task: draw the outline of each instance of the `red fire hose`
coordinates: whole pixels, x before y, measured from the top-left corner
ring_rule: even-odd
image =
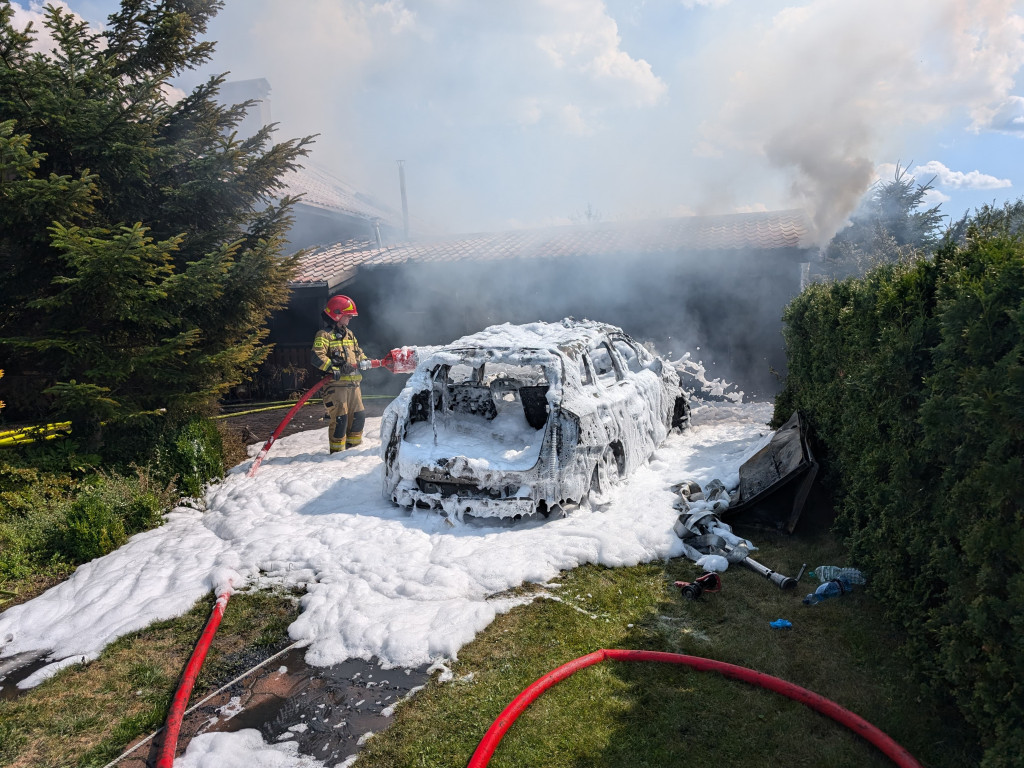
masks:
[[[312,395],[334,377],[327,376],[318,381],[314,386],[301,396],[295,404],[287,413],[273,433],[258,454],[249,470],[247,474],[248,477],[253,477],[264,458],[276,440],[296,413]]]
[[[172,768],[176,751],[179,732],[186,707],[196,680],[214,635],[219,625],[229,598],[229,592],[224,592],[218,597],[207,623],[183,672],[181,680],[172,700],[165,723],[165,731],[156,763],[156,768]]]
[[[874,745],[901,768],[922,768],[911,754],[880,730],[855,714],[822,696],[784,680],[743,667],[699,657],[663,652],[613,649],[602,649],[567,663],[544,675],[519,694],[502,712],[487,731],[468,763],[467,768],[485,768],[502,737],[519,715],[546,690],[579,670],[608,659],[623,661],[648,661],[686,665],[702,671],[712,671],[777,692],[827,715]]]

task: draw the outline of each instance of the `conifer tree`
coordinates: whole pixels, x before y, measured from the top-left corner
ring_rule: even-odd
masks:
[[[898,164],[893,179],[887,182],[878,182],[868,192],[860,208],[852,215],[850,225],[836,234],[823,252],[825,264],[838,277],[863,274],[869,269],[882,264],[905,262],[933,249],[938,241],[938,229],[942,218],[939,205],[923,209],[925,197],[932,188],[930,182],[921,185]]]
[[[14,28],[10,0],[0,0],[0,265],[0,352],[9,376],[34,377],[53,399],[55,409],[82,426],[146,409],[192,407],[208,403],[250,375],[269,352],[263,344],[269,313],[284,304],[296,257],[283,256],[293,198],[281,197],[281,176],[307,154],[311,137],[272,143],[273,125],[244,140],[233,132],[252,102],[223,107],[215,99],[225,76],[213,77],[175,104],[167,99],[170,79],[209,60],[214,44],[199,39],[222,4],[221,0],[124,0],[100,33],[60,8],[47,5],[44,24],[57,45],[51,53],[31,51],[35,30]]]

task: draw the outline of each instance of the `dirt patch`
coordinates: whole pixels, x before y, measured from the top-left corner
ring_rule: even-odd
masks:
[[[328,766],[339,765],[358,752],[368,735],[385,730],[392,720],[395,705],[427,682],[429,676],[426,666],[414,669],[384,669],[376,662],[352,660],[328,667],[310,667],[303,659],[304,649],[293,648],[211,697],[184,718],[179,736],[177,754],[183,754],[192,738],[207,732],[233,732],[248,728],[258,729],[267,743],[278,743],[288,740],[297,743],[299,752],[315,758]],[[162,742],[159,735],[146,741],[141,738],[128,748],[139,747],[117,764],[125,768],[146,768],[155,764]]]

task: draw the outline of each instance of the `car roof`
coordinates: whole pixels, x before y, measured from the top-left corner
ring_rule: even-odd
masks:
[[[582,344],[589,346],[602,340],[610,333],[621,333],[621,329],[604,323],[568,318],[559,323],[537,322],[519,325],[507,323],[488,327],[479,332],[465,336],[441,347],[436,351],[475,348],[483,349],[554,350],[560,347]]]

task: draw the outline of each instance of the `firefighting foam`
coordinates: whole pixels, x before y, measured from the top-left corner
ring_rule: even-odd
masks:
[[[562,519],[510,522],[448,519],[433,511],[400,509],[382,496],[379,419],[368,419],[366,438],[359,448],[330,456],[320,429],[280,439],[254,479],[245,476],[249,461],[235,468],[202,499],[173,510],[162,527],[134,536],[121,549],[80,567],[71,578],[33,600],[9,609],[0,618],[0,655],[45,651],[51,663],[18,685],[31,688],[68,664],[95,659],[110,641],[155,622],[183,614],[212,590],[282,586],[304,590],[301,614],[289,631],[292,638],[307,644],[306,658],[311,664],[328,665],[351,657],[380,659],[390,665],[414,666],[440,658],[451,658],[497,615],[514,607],[520,598],[487,599],[525,582],[548,583],[562,571],[586,563],[620,566],[680,555],[680,541],[671,530],[677,515],[670,486],[689,476],[701,482],[717,477],[738,484],[738,468],[767,431],[770,404],[708,404],[694,408],[690,430],[673,434],[625,484],[614,487],[601,511],[580,510]]]

